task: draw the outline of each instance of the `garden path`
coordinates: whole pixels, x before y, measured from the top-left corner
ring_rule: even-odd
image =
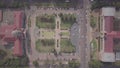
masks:
[[[56,25],[55,30],[55,36],[56,34],[55,39],[55,48],[58,54],[60,51],[60,27],[61,21],[59,16],[58,15],[57,13],[56,22],[55,20]]]

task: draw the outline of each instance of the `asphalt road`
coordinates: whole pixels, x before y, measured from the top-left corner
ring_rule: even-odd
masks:
[[[80,50],[81,52],[80,53],[81,57],[80,55],[81,60],[79,61],[81,61],[81,65],[80,68],[89,68],[88,64],[89,60],[89,54],[90,56],[89,52],[90,54],[90,49],[89,44],[87,38],[88,40],[87,36],[88,26],[86,25],[88,24],[87,21],[86,13],[87,15],[86,11],[88,10],[89,0],[80,0],[80,2],[84,2],[82,4],[83,8],[81,9],[79,9],[79,14],[77,18],[79,19],[77,19],[80,29],[79,27],[80,31],[80,43],[79,41],[80,46]],[[80,6],[81,6],[81,5],[80,4]]]
[[[78,15],[78,20],[79,26],[81,30],[80,31],[80,43],[79,41],[80,49],[80,53],[81,57],[80,55],[81,61],[81,67],[79,68],[88,68],[87,61],[86,57],[87,59],[86,47],[86,34],[87,30],[86,27],[86,23],[84,15],[85,15],[84,11],[81,10],[79,16]]]

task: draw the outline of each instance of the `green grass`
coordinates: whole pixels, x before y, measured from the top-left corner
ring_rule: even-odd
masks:
[[[38,28],[42,28],[55,29],[55,15],[53,14],[54,15],[50,15],[44,14],[44,15],[36,17],[36,25]]]
[[[61,30],[65,30],[70,29],[70,28],[73,24],[68,22],[68,23],[63,22],[62,24],[61,22]]]
[[[94,38],[91,43],[93,46],[93,50],[95,50],[96,52],[97,46],[97,42]]]
[[[28,27],[31,27],[31,21],[29,16],[28,21]]]
[[[90,19],[90,26],[93,28],[95,28],[97,23],[97,18],[93,16],[91,16]]]
[[[49,39],[54,38],[55,34],[55,32],[53,31],[44,31],[40,33],[43,35],[41,36],[45,36],[43,37]]]
[[[67,8],[74,7],[75,8],[77,3],[73,2],[70,3],[70,2],[65,3],[67,2],[59,2],[55,4],[56,7]]]
[[[61,36],[70,36],[70,33],[68,32],[61,32]]]
[[[60,45],[61,47],[61,52],[67,53],[71,53],[75,52],[75,47],[74,47],[69,39],[61,39]]]
[[[76,21],[76,16],[73,14],[64,14],[60,13],[59,15],[61,19],[61,29],[63,30],[70,29],[70,28]]]
[[[40,40],[40,39],[36,41],[36,50],[39,52],[49,53],[54,51],[54,48],[55,44],[54,39],[48,39]]]
[[[2,45],[0,46],[0,50],[2,50],[5,51],[8,54],[4,57],[4,59],[13,57],[13,49],[12,48],[13,46],[10,45],[13,45],[12,43],[9,43],[9,45],[5,47],[5,46]],[[8,46],[11,48],[8,48]],[[10,47],[11,46],[11,47]],[[6,48],[7,47],[7,48]],[[1,55],[0,56],[1,56]]]
[[[94,59],[96,58],[97,46],[98,48],[97,42],[94,38],[91,43],[92,51],[92,55]]]
[[[35,3],[36,7],[37,6],[49,7],[53,6],[53,4],[49,3]]]

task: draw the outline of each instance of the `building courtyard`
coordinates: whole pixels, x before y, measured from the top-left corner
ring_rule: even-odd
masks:
[[[31,61],[38,59],[41,60],[47,60],[45,59],[54,60],[67,60],[78,59],[78,56],[74,53],[76,53],[76,47],[73,43],[72,45],[71,38],[71,29],[73,24],[77,23],[76,18],[77,18],[76,16],[76,12],[78,11],[74,11],[70,12],[72,11],[66,12],[64,11],[58,12],[55,10],[51,10],[51,12],[46,11],[44,12],[40,12],[45,10],[38,10],[40,9],[36,10],[35,11],[30,17],[31,26],[29,27],[30,31],[31,41],[31,49],[32,47],[30,57],[32,58]],[[60,55],[62,56],[64,57],[60,57]],[[57,55],[58,57],[55,56]],[[36,55],[38,56],[35,56]]]

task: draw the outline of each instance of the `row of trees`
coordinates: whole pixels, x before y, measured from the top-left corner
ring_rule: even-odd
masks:
[[[52,67],[57,66],[54,68],[58,67],[56,68],[79,68],[80,66],[80,62],[76,60],[74,60],[68,61],[68,65],[62,64],[61,62],[58,64],[56,64],[54,60],[52,61],[49,60],[45,61],[44,67],[45,66],[52,66],[50,67],[54,66]],[[41,67],[40,66],[38,61],[36,60],[34,61],[33,62],[34,66],[37,68]]]
[[[0,2],[0,8],[15,8],[28,7],[29,5],[29,3],[25,2],[16,2],[15,0],[15,2],[7,4],[3,2]]]
[[[80,4],[78,3],[79,0],[14,0],[14,1],[8,1],[8,2],[4,0],[0,0],[0,8],[6,8],[6,7],[10,7],[10,8],[21,8],[21,7],[27,7],[30,6],[30,4],[37,5],[37,6],[48,6],[49,7],[49,6],[52,6],[50,5],[52,3],[54,5],[58,7],[64,7],[64,8],[66,7],[67,8],[67,7],[76,7],[77,6],[77,4]],[[9,2],[9,3],[8,2]]]
[[[95,28],[97,24],[96,20],[94,19],[97,19],[93,16],[91,16],[90,19],[90,26],[93,28]]]
[[[91,9],[94,10],[92,9],[97,9],[98,7],[98,9],[102,7],[109,6],[115,6],[116,8],[120,8],[120,0],[95,0],[92,2],[92,6]]]
[[[79,68],[80,66],[80,62],[75,60],[72,60],[68,62],[69,66],[69,68]]]
[[[55,43],[54,39],[44,39],[40,40],[40,38],[37,42],[36,40],[36,45],[40,45],[47,46],[54,45]]]
[[[29,62],[28,57],[23,57],[19,58],[8,58],[0,61],[0,67],[6,68],[10,67],[8,68],[13,68],[24,67],[28,66]]]
[[[54,45],[55,43],[53,39],[49,40],[50,39],[44,39],[46,40],[41,40],[42,45],[47,45],[45,46]]]
[[[91,60],[89,63],[89,67],[92,68],[101,68],[101,67],[103,64],[98,60]]]
[[[66,23],[69,23],[67,22],[71,23],[75,23],[76,21],[76,16],[73,14],[66,14],[60,13],[59,16],[60,16],[62,21]]]
[[[54,23],[55,21],[55,16],[54,15],[50,15],[44,14],[43,16],[39,17],[41,22],[44,22],[47,23],[45,22],[50,23]]]

